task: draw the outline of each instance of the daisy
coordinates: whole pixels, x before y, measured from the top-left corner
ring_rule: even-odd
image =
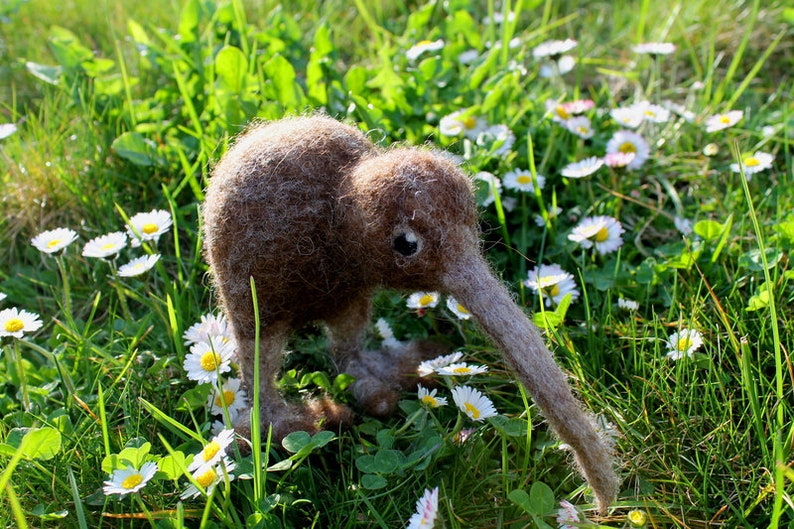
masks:
[[[457,386],[451,390],[453,398],[453,400],[460,410],[473,420],[479,421],[498,415],[490,399],[474,388],[467,386]]]
[[[557,512],[556,520],[559,526],[559,529],[576,529],[586,520],[583,520],[581,515],[574,505],[566,500],[562,500],[560,503],[560,507]]]
[[[644,120],[656,123],[664,123],[670,120],[670,111],[662,106],[645,102],[636,104],[641,108]]]
[[[649,157],[650,151],[649,145],[645,139],[640,135],[632,131],[626,130],[621,130],[616,132],[608,142],[606,148],[606,153],[611,154],[619,152],[624,154],[633,153],[635,157],[625,166],[629,169],[637,169],[641,167]]]
[[[153,241],[156,243],[160,236],[169,230],[173,222],[172,218],[169,212],[164,210],[152,210],[151,212],[139,213],[130,218],[127,224],[127,230],[132,242],[133,247],[140,246],[142,241]]]
[[[142,256],[131,261],[119,267],[117,274],[122,277],[131,277],[140,275],[150,270],[159,260],[161,256],[160,254],[154,254],[152,255]]]
[[[477,136],[476,143],[480,146],[497,146],[493,153],[496,156],[507,154],[512,147],[515,141],[515,134],[505,125],[500,124],[490,126],[483,131]]]
[[[438,512],[438,487],[431,489],[426,489],[423,496],[416,502],[416,513],[409,519],[408,529],[431,529],[434,525]]]
[[[479,56],[479,52],[475,49],[471,49],[463,52],[458,55],[458,61],[463,65],[468,65],[472,64],[478,60]]]
[[[639,54],[664,55],[669,55],[676,51],[676,47],[674,44],[665,42],[649,42],[647,43],[642,43],[632,46],[632,51]]]
[[[665,108],[669,110],[679,116],[683,118],[688,122],[693,122],[696,118],[696,114],[688,109],[684,106],[673,102],[669,100],[666,100],[662,102]]]
[[[624,230],[620,222],[612,217],[604,216],[596,216],[583,219],[577,226],[573,228],[572,233],[568,235],[568,239],[577,243],[584,248],[587,249],[594,247],[599,254],[604,255],[616,251],[623,243],[621,236]]]
[[[234,352],[234,348],[233,344],[214,338],[208,341],[195,344],[190,348],[190,352],[185,358],[183,365],[189,379],[201,383],[214,383],[218,380],[218,375],[227,372],[231,370],[230,361]]]
[[[379,318],[376,322],[375,326],[382,339],[381,346],[387,349],[395,349],[401,346],[403,344],[398,340],[397,340],[392,330],[387,321],[383,318]]]
[[[439,375],[446,376],[468,376],[485,373],[488,371],[488,367],[481,365],[469,365],[465,363],[455,363],[438,368],[436,371]]]
[[[422,361],[417,368],[417,372],[420,377],[425,377],[433,373],[438,369],[454,363],[461,359],[463,356],[463,352],[456,352],[451,354],[440,356],[434,359]]]
[[[235,469],[236,464],[224,456],[217,465],[205,465],[197,469],[192,475],[193,478],[201,488],[200,490],[196,485],[191,483],[179,497],[183,500],[194,498],[202,494],[210,495],[216,486],[228,476],[228,480],[233,480],[234,476],[231,472]]]
[[[442,135],[449,136],[459,136],[462,134],[471,140],[476,140],[479,134],[487,128],[487,122],[483,118],[471,115],[468,110],[459,110],[441,118],[439,122],[439,131]]]
[[[187,470],[191,472],[203,467],[216,466],[225,455],[226,450],[234,439],[234,429],[224,429],[209,442],[199,453],[195,454],[194,458]]]
[[[535,59],[541,59],[549,57],[559,58],[559,57],[575,48],[578,43],[572,39],[567,39],[565,40],[551,40],[543,42],[534,48],[532,52]]]
[[[230,328],[224,314],[217,315],[208,313],[201,316],[199,322],[192,325],[183,333],[183,337],[185,345],[190,345],[202,342],[206,342],[212,338],[220,338],[230,342]]]
[[[129,465],[121,469],[114,470],[111,475],[109,480],[105,481],[103,489],[105,495],[118,494],[122,496],[139,491],[152,479],[158,470],[157,462],[144,462],[139,470],[134,467]]]
[[[472,316],[471,312],[469,311],[453,297],[449,296],[446,301],[447,308],[461,320],[469,320]]]
[[[546,213],[549,220],[557,218],[562,211],[562,208],[555,206],[555,207],[547,209]],[[546,226],[546,218],[540,214],[536,214],[534,217],[534,221],[538,227],[542,227]]]
[[[104,258],[116,255],[122,249],[127,245],[127,235],[123,232],[113,232],[95,238],[86,243],[81,254],[85,257]]]
[[[13,123],[4,123],[0,125],[0,139],[3,139],[12,135],[17,131],[17,126]]]
[[[411,309],[421,309],[434,308],[438,303],[440,297],[438,293],[434,292],[415,292],[409,296],[406,302],[407,307]]]
[[[241,388],[241,381],[237,378],[229,378],[223,382],[220,391],[215,387],[209,397],[207,405],[210,409],[210,413],[214,415],[224,415],[224,410],[228,410],[230,420],[234,421],[240,412],[246,410],[248,405],[245,393]]]
[[[43,323],[38,314],[19,309],[15,307],[0,310],[0,337],[7,336],[18,338],[22,338],[25,333],[33,332],[42,327]]]
[[[429,390],[421,385],[418,385],[418,399],[422,404],[427,406],[431,408],[436,408],[447,405],[447,399],[443,397],[436,397],[437,389]]]
[[[565,271],[558,264],[551,264],[549,265],[541,265],[528,272],[528,279],[524,281],[524,285],[528,287],[536,294],[541,294],[547,307],[553,305],[558,305],[567,294],[571,295],[572,301],[577,299],[580,294],[576,287],[573,275]]]
[[[437,51],[443,48],[445,43],[441,38],[435,41],[425,40],[419,42],[411,47],[406,53],[406,57],[413,62],[421,55],[426,52],[433,51]]]
[[[728,128],[738,123],[743,117],[743,111],[739,110],[734,110],[723,113],[712,115],[705,120],[706,132],[714,132]]]
[[[666,344],[668,351],[666,356],[672,360],[678,360],[686,356],[690,358],[694,356],[694,352],[703,345],[703,341],[701,333],[694,329],[684,329],[675,332],[668,337]]]
[[[633,129],[638,127],[642,122],[644,118],[644,109],[640,106],[636,105],[632,105],[627,107],[620,107],[610,110],[610,115],[620,126]]]
[[[547,99],[545,102],[546,112],[551,116],[553,121],[560,123],[564,123],[573,117],[573,113],[566,104],[557,101],[552,99]]]
[[[564,55],[556,61],[544,61],[539,68],[539,75],[543,78],[550,78],[568,73],[573,70],[576,64],[576,59],[569,55]]]
[[[636,156],[635,153],[631,152],[626,153],[620,152],[613,153],[608,153],[604,156],[603,160],[605,165],[612,168],[622,168],[626,167],[633,161]]]
[[[580,178],[588,176],[594,173],[604,165],[604,161],[597,157],[591,157],[583,160],[566,165],[561,171],[562,176],[569,178]]]
[[[594,130],[590,119],[585,116],[575,116],[566,121],[564,125],[567,130],[577,136],[583,139],[588,139],[594,137]]]
[[[4,300],[7,296],[5,293],[0,292],[0,301]]]
[[[730,167],[733,172],[739,173],[743,171],[746,177],[750,179],[752,175],[770,168],[774,160],[774,156],[768,153],[758,151],[751,155],[744,156],[741,161],[741,164],[737,163],[730,164]]]
[[[530,192],[534,192],[536,184],[539,189],[541,189],[545,186],[545,176],[536,173],[534,177],[530,170],[522,170],[518,169],[505,174],[502,181],[505,188],[519,191]]]
[[[73,242],[79,236],[75,231],[67,228],[58,228],[40,233],[31,239],[31,244],[43,253],[52,254],[61,250]]]
[[[620,297],[617,302],[619,308],[623,310],[630,311],[634,311],[638,310],[639,306],[638,302],[627,298]]]
[[[485,207],[495,202],[495,193],[499,195],[502,185],[501,180],[490,172],[482,171],[476,174],[474,178],[487,184],[487,196],[482,200],[481,205]]]

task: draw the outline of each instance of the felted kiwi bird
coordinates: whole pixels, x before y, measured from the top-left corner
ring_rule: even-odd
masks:
[[[602,510],[614,501],[618,484],[609,450],[574,396],[539,333],[481,256],[476,208],[470,179],[444,156],[422,148],[379,149],[357,129],[324,116],[292,118],[256,126],[241,135],[214,168],[203,207],[205,252],[223,309],[233,329],[244,384],[250,391],[254,375],[255,320],[250,278],[254,279],[260,319],[260,414],[265,427],[272,424],[275,439],[295,430],[316,430],[322,420],[326,425],[350,421],[350,409],[326,399],[287,404],[274,384],[289,333],[311,322],[325,322],[330,350],[340,371],[354,375],[353,394],[369,414],[384,415],[393,411],[403,387],[416,384],[416,367],[425,351],[415,345],[378,352],[364,351],[362,343],[371,315],[371,299],[376,288],[441,291],[452,295],[468,310],[503,353],[519,380],[529,391],[558,437],[569,445]]]

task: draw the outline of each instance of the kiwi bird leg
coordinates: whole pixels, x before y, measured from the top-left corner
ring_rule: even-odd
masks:
[[[483,329],[504,354],[519,380],[528,390],[557,436],[571,447],[577,464],[595,494],[599,509],[603,514],[615,498],[619,481],[614,471],[610,451],[594,428],[592,420],[582,409],[572,394],[565,375],[557,365],[535,326],[512,300],[502,284],[493,274],[483,258],[473,253],[464,255],[447,266],[442,281],[451,294],[470,311]]]

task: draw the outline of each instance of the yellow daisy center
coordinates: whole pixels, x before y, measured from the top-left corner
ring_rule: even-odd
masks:
[[[110,250],[116,247],[116,244],[114,243],[108,243],[104,245],[99,249],[104,250],[106,250],[104,251]]]
[[[570,118],[571,114],[566,110],[564,106],[560,105],[555,108],[556,113],[561,119],[566,120]]]
[[[151,234],[157,232],[159,228],[157,224],[153,223],[147,223],[143,225],[141,229],[142,233],[147,234]]]
[[[461,366],[453,369],[453,372],[457,374],[465,374],[470,372],[471,371],[469,367],[465,366]]]
[[[731,122],[731,121],[730,117],[726,115],[721,115],[719,121],[723,124],[730,124]]]
[[[122,481],[121,486],[125,489],[132,489],[139,485],[143,480],[143,476],[137,473],[131,475],[127,477]]]
[[[464,405],[466,411],[470,416],[470,417],[474,419],[478,419],[480,417],[481,413],[479,409],[477,408],[472,404],[468,402],[467,401]]]
[[[436,398],[430,395],[426,395],[421,398],[422,403],[428,405],[432,407],[437,407],[437,402]]]
[[[208,372],[212,372],[215,371],[220,363],[220,358],[218,354],[214,352],[210,351],[201,356],[200,362],[201,368]]]
[[[53,248],[61,244],[62,240],[60,239],[53,239],[48,242],[46,246],[49,249]]]
[[[429,40],[422,40],[415,45],[418,46],[426,46],[432,44],[433,42]]]
[[[682,351],[687,351],[691,346],[692,342],[690,338],[688,337],[683,337],[678,339],[676,346],[677,350]]]
[[[543,289],[546,294],[547,295],[553,297],[559,295],[560,291],[559,286],[557,284],[549,286],[544,289]]]
[[[531,184],[533,180],[532,179],[531,175],[524,174],[520,175],[516,178],[517,183],[524,185]]]
[[[429,305],[434,301],[434,296],[433,296],[429,294],[424,294],[426,295],[421,296],[419,300],[419,306],[422,307]]]
[[[221,447],[216,441],[212,441],[206,446],[204,448],[202,452],[202,457],[205,462],[211,460],[219,452]]]
[[[596,233],[594,238],[596,242],[603,242],[607,240],[609,236],[609,232],[607,228],[605,227],[601,227]]]
[[[469,130],[474,129],[477,123],[475,118],[471,116],[462,119],[461,122],[464,127]]]
[[[216,396],[215,403],[217,406],[221,406],[225,405],[227,407],[234,403],[235,399],[235,392],[231,390],[224,390],[222,393]]]
[[[195,477],[196,481],[204,488],[206,488],[214,482],[216,478],[216,473],[214,468],[210,468],[200,475]]]
[[[585,134],[589,133],[589,129],[583,126],[580,126],[576,128],[577,132],[578,132],[581,134]]]
[[[760,165],[760,160],[757,159],[759,158],[753,157],[748,157],[743,160],[745,166],[750,167],[754,167]]]
[[[624,142],[618,147],[619,152],[624,153],[635,153],[637,152],[637,148],[633,143],[629,142]]]
[[[11,318],[5,322],[4,329],[7,332],[16,332],[20,331],[24,329],[24,323],[21,319],[17,318]]]
[[[463,314],[469,314],[469,312],[463,305],[459,304],[457,304],[456,307],[458,312],[462,313]]]

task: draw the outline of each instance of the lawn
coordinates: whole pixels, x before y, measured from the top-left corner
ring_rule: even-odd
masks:
[[[436,527],[794,527],[794,369],[788,352],[794,348],[794,274],[788,264],[794,244],[794,182],[792,172],[794,10],[784,1],[438,1],[427,2],[183,0],[168,3],[7,0],[0,3],[0,335],[0,521],[2,527],[405,527],[425,513]],[[607,514],[598,513],[592,492],[497,348],[447,293],[379,291],[366,341],[372,349],[427,339],[466,367],[450,374],[437,364],[423,380],[429,387],[406,390],[391,418],[374,418],[357,408],[348,390],[353,379],[334,370],[321,326],[309,326],[292,336],[277,383],[289,400],[325,396],[358,410],[350,428],[291,434],[279,443],[255,427],[253,452],[234,441],[230,425],[246,408],[232,347],[207,340],[227,335],[202,250],[200,209],[214,165],[248,123],[322,112],[356,127],[378,146],[417,145],[447,153],[473,181],[485,255],[516,301],[538,327],[580,401],[614,451],[621,490]],[[464,387],[476,390],[481,417],[457,402]],[[217,368],[200,372],[209,347],[218,347]]]

